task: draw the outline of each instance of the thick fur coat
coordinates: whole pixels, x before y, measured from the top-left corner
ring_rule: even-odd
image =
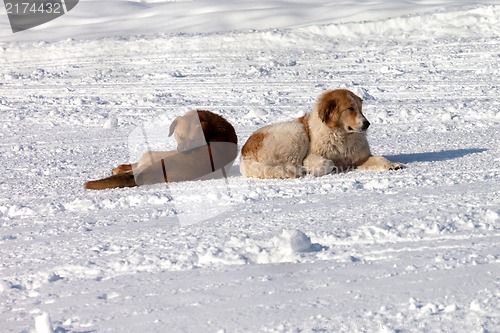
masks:
[[[393,163],[381,156],[372,156],[368,142],[366,132],[370,124],[362,112],[362,100],[350,91],[343,89],[326,91],[319,98],[313,110],[300,118],[289,121],[266,126],[254,132],[243,146],[240,167],[241,172],[245,177],[262,178],[294,178],[307,174],[320,176],[333,172],[347,171],[355,168],[377,170],[387,170],[398,169],[403,166],[398,163]]]

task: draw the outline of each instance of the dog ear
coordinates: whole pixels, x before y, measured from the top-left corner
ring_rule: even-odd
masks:
[[[326,103],[321,103],[324,105],[320,105],[318,112],[320,118],[325,124],[329,121],[331,116],[335,110],[337,106],[337,104],[335,100],[328,100],[324,102]]]
[[[176,117],[172,123],[171,123],[168,136],[170,137],[174,132],[177,125],[178,119],[178,117]]]

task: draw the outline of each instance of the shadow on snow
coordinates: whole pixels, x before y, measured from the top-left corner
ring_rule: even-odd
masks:
[[[409,154],[389,155],[384,156],[392,161],[396,161],[401,163],[424,162],[433,162],[450,160],[463,157],[472,154],[481,153],[487,151],[487,149],[481,148],[474,148],[470,149],[466,149],[446,150],[435,152],[429,152]]]

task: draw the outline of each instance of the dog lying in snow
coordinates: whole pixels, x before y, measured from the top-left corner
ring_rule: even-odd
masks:
[[[255,131],[248,139],[242,149],[242,154],[240,164],[241,173],[246,177],[261,178],[295,178],[308,173],[317,176],[328,174],[335,170],[344,171],[355,168],[374,170],[392,170],[404,167],[399,163],[394,163],[381,156],[372,156],[366,136],[366,132],[370,124],[362,112],[362,99],[346,89],[325,91],[318,99],[313,111],[295,120],[269,125]]]
[[[170,126],[169,136],[173,135],[178,145],[177,151],[149,151],[144,154],[137,163],[120,165],[112,170],[112,176],[106,178],[85,183],[84,188],[98,190],[113,188],[128,187],[165,182],[173,182],[215,178],[226,175],[237,156],[237,137],[233,126],[224,118],[209,111],[194,110],[188,112],[184,115],[176,118]]]

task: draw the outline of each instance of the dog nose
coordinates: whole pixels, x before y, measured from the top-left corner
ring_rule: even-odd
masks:
[[[369,128],[370,124],[371,123],[367,120],[365,120],[364,119],[363,124],[362,130],[365,131]]]

